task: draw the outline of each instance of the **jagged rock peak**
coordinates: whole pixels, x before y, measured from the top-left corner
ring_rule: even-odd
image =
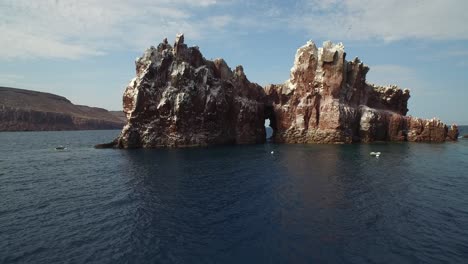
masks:
[[[407,88],[403,90],[394,85],[380,86],[366,83],[366,78],[369,68],[358,58],[347,61],[343,43],[334,44],[326,40],[319,49],[311,40],[297,50],[289,78],[284,84],[268,85],[265,89],[249,81],[242,66],[237,66],[233,71],[223,59],[208,60],[204,58],[198,47],[187,47],[183,34],[177,34],[172,47],[165,38],[157,47],[150,47],[135,61],[136,75],[129,83],[123,95],[123,108],[128,120],[120,135],[110,146],[125,148],[146,147],[144,148],[197,146],[204,145],[258,143],[265,142],[264,120],[269,118],[273,133],[273,141],[279,143],[338,143],[367,142],[384,140],[393,141],[439,142],[458,139],[458,129],[455,125],[449,128],[438,119],[428,120],[407,116],[410,92]]]
[[[179,50],[184,48],[184,34],[180,33],[176,35],[176,37],[174,45],[174,55],[177,55],[179,52]]]
[[[179,33],[176,35],[175,42],[174,46],[176,46],[180,44],[184,44],[184,35],[183,33]]]
[[[394,85],[386,86],[379,86],[367,83],[366,78],[369,68],[356,57],[353,61],[347,61],[343,43],[334,44],[328,40],[323,43],[323,47],[319,48],[311,40],[298,49],[291,69],[290,78],[284,84],[270,85],[265,88],[268,100],[272,105],[273,113],[269,115],[274,119],[271,123],[275,125],[273,137],[276,142],[297,143],[348,143],[358,141],[393,140],[426,141],[439,142],[447,139],[447,127],[439,121],[426,121],[405,116],[408,111],[407,104],[411,92],[407,89],[403,90]],[[448,138],[452,138],[456,131],[454,126],[454,132]]]
[[[128,122],[112,146],[124,148],[144,147],[148,148],[161,147],[173,147],[227,144],[260,143],[265,141],[264,112],[265,93],[259,85],[249,82],[244,73],[242,66],[237,66],[234,72],[222,58],[211,61],[204,58],[198,47],[188,47],[184,42],[184,34],[177,34],[173,47],[164,39],[157,48],[151,47],[145,51],[141,57],[136,60],[136,77],[131,80],[124,93],[123,100],[123,106]]]

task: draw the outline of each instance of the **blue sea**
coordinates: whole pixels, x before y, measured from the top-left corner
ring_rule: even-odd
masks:
[[[468,140],[460,139],[458,143],[431,144],[417,143],[384,143],[341,145],[280,145],[274,144],[175,149],[137,150],[94,149],[93,144],[110,142],[120,131],[33,132],[0,132],[0,263],[468,263]],[[54,149],[62,144],[68,148],[60,152]],[[377,158],[368,154],[377,151],[383,153]]]

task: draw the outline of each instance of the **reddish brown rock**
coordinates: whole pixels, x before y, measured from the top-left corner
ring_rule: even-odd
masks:
[[[121,129],[125,123],[107,110],[100,108],[77,105],[74,104],[64,97],[53,94],[21,89],[5,87],[0,87],[0,131],[40,131],[63,130],[79,130],[102,129]]]
[[[459,130],[457,125],[456,124],[452,124],[450,128],[447,129],[447,136],[446,140],[457,141],[459,137]]]
[[[183,35],[177,35],[174,46],[169,45],[166,38],[157,48],[152,47],[136,60],[136,76],[126,88],[123,98],[123,108],[128,122],[115,142],[98,147],[144,148],[198,146],[205,145],[261,143],[265,141],[264,119],[269,119],[273,132],[273,141],[280,143],[339,143],[387,141],[441,142],[447,140],[458,140],[458,129],[454,125],[450,130],[437,119],[425,120],[406,116],[408,109],[409,90],[391,86],[382,87],[366,83],[366,74],[370,69],[357,58],[348,63],[343,45],[326,42],[320,49],[312,41],[297,50],[289,81],[278,85],[269,85],[264,89],[248,80],[241,66],[232,71],[223,59],[206,60],[197,47],[186,47]]]
[[[310,40],[307,44],[298,49],[289,80],[280,85],[268,85],[265,90],[270,104],[272,113],[268,114],[273,130],[273,141],[287,143],[340,143],[384,141],[442,142],[446,140],[457,140],[458,130],[456,126],[449,129],[437,119],[427,120],[405,116],[408,111],[407,104],[410,97],[409,90],[403,90],[395,86],[388,86],[384,87],[366,83],[366,74],[370,69],[357,58],[350,62],[345,60],[346,53],[342,44],[324,43],[322,48],[318,48]]]
[[[445,141],[447,134],[447,128],[440,120],[436,119],[426,120],[418,118],[409,118],[407,126],[408,126],[408,140],[416,142],[441,142]]]
[[[261,143],[265,141],[264,112],[264,105],[265,95],[261,86],[250,82],[245,75],[242,67],[238,66],[233,72],[223,59],[218,59],[211,61],[204,58],[197,47],[188,47],[184,43],[184,36],[180,34],[176,38],[174,46],[169,45],[166,39],[156,48],[152,47],[136,60],[136,76],[127,87],[123,97],[123,108],[128,121],[114,145],[121,148],[130,148],[143,147],[147,148],[164,147],[179,147],[224,144],[234,144]]]

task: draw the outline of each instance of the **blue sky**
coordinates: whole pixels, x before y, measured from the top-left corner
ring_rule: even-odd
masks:
[[[121,110],[121,96],[127,84],[134,76],[134,61],[148,46],[157,45],[165,36],[172,42],[177,32],[184,32],[187,45],[198,45],[207,59],[223,57],[231,67],[242,64],[249,79],[262,85],[283,82],[289,77],[296,49],[311,39],[320,46],[324,40],[344,43],[349,61],[357,56],[371,68],[367,80],[377,84],[396,84],[412,91],[409,103],[410,115],[427,118],[438,117],[447,123],[468,124],[468,11],[468,0],[432,0],[418,1],[396,0],[382,1],[360,0],[258,1],[236,0],[136,0],[132,1],[114,0],[36,0],[0,0],[0,85],[50,92],[65,96],[75,103],[101,107],[112,110]]]

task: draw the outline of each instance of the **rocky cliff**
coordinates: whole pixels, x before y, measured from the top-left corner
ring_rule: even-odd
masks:
[[[27,90],[11,88],[0,87],[0,131],[35,131],[58,130],[76,130],[99,129],[120,129],[125,125],[123,121],[106,110],[99,108],[77,105],[72,104],[68,99],[57,95]]]
[[[211,61],[204,58],[197,47],[186,47],[183,35],[177,35],[174,45],[170,45],[166,39],[156,47],[151,47],[135,62],[136,76],[128,85],[123,96],[123,109],[128,120],[120,135],[114,142],[99,147],[137,148],[173,147],[227,144],[261,143],[265,141],[264,121],[268,118],[273,129],[273,141],[280,143],[337,143],[368,142],[381,140],[396,141],[439,142],[458,139],[458,130],[456,126],[449,128],[437,119],[425,120],[406,116],[410,90],[402,90],[395,86],[378,86],[366,83],[366,74],[370,69],[357,58],[352,61],[345,61],[344,45],[325,42],[322,48],[317,48],[314,43],[310,42],[298,49],[289,80],[280,85],[268,85],[265,89],[254,83],[249,82],[240,65],[232,71],[222,59]]]
[[[123,111],[108,111],[117,118],[124,124],[126,124],[127,120],[126,115]]]
[[[234,144],[261,143],[265,141],[264,112],[265,93],[261,86],[249,82],[241,65],[231,70],[223,59],[208,60],[203,57],[198,47],[188,47],[184,43],[184,35],[177,35],[174,45],[170,45],[166,39],[156,47],[152,47],[146,50],[142,56],[135,61],[136,76],[128,85],[123,96],[123,109],[126,114],[128,121],[115,143],[117,147],[126,148],[146,147],[144,148],[194,146],[224,144]]]
[[[403,90],[395,86],[378,86],[366,83],[366,74],[370,69],[357,58],[352,61],[346,61],[346,55],[343,45],[326,42],[319,49],[314,43],[310,41],[297,50],[294,63],[289,79],[284,84],[267,86],[265,90],[268,98],[267,105],[271,105],[271,112],[268,117],[274,131],[273,138],[275,142],[292,143],[349,143],[353,142],[392,141],[442,142],[446,140],[456,140],[458,136],[458,130],[456,126],[449,128],[437,119],[427,120],[406,116],[408,110],[407,106],[410,93],[407,89]]]

